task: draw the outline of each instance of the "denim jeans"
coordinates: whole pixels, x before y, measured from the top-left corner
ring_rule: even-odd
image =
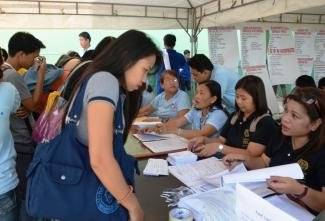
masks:
[[[12,190],[8,192],[0,195],[0,220],[3,221],[18,221],[18,208],[17,204],[16,191],[14,190]]]

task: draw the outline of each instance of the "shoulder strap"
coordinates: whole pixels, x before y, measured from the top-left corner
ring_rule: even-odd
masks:
[[[72,106],[67,116],[66,123],[68,123],[71,121],[76,123],[79,121],[80,117],[83,107],[83,100],[86,88],[86,87],[91,76],[88,76],[88,77],[84,79],[74,100],[72,104]]]
[[[232,117],[230,121],[230,124],[233,125],[235,124],[238,119],[239,115],[239,112],[236,112]]]
[[[250,125],[249,131],[252,133],[254,133],[256,131],[256,127],[259,121],[265,117],[270,116],[272,116],[268,113],[266,113],[264,114],[259,116],[252,120],[251,124]]]
[[[11,67],[5,64],[2,64],[1,67],[1,69],[3,72],[9,69],[13,69]]]

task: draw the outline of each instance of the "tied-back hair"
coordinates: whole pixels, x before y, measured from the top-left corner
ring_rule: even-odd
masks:
[[[71,105],[71,102],[77,90],[80,86],[85,78],[89,77],[100,71],[105,71],[110,73],[118,79],[119,84],[126,96],[123,107],[123,110],[125,122],[125,127],[123,135],[124,141],[125,142],[131,125],[139,110],[141,105],[142,92],[144,87],[142,87],[137,90],[131,92],[127,91],[125,87],[123,88],[125,84],[125,80],[124,76],[126,71],[134,65],[141,59],[154,55],[156,56],[156,65],[159,65],[161,61],[161,53],[153,41],[142,32],[135,30],[129,30],[118,37],[114,42],[103,49],[94,59],[89,65],[76,85],[68,102],[68,107]],[[68,109],[67,109],[63,119],[66,117]]]
[[[325,142],[325,93],[317,88],[309,87],[303,88],[294,88],[296,89],[283,100],[285,106],[289,100],[295,101],[302,105],[305,109],[308,116],[310,120],[310,122],[314,122],[319,119],[321,120],[321,124],[319,126],[316,130],[309,133],[309,137],[308,148],[303,152],[301,156],[309,155],[314,152],[320,149],[320,148],[324,148]]]
[[[261,78],[258,77],[253,75],[247,75],[240,79],[237,83],[235,87],[235,90],[239,89],[243,89],[244,90],[251,96],[252,96],[254,104],[256,109],[254,113],[253,114],[257,117],[269,112],[270,112],[267,105],[267,101],[266,97],[264,84]],[[236,102],[235,104],[236,110],[241,112]]]
[[[202,82],[198,85],[205,85],[208,89],[210,93],[211,97],[216,96],[217,99],[216,100],[213,104],[210,105],[210,111],[214,110],[213,109],[213,107],[215,107],[219,109],[223,110],[222,101],[221,87],[219,83],[213,80],[208,80],[203,82]]]

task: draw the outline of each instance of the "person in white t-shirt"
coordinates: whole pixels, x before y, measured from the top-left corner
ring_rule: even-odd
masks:
[[[91,38],[91,37],[89,33],[87,32],[82,32],[79,34],[79,38],[81,49],[79,50],[79,54],[81,58],[85,52],[91,49],[91,44],[90,46]]]

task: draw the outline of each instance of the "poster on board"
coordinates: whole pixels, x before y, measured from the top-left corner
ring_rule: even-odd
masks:
[[[271,81],[272,85],[289,84],[293,84],[298,76],[298,67],[297,60],[295,52],[295,44],[292,31],[287,27],[270,27],[270,37],[267,52],[268,68]]]
[[[295,33],[295,49],[298,65],[299,75],[307,75],[311,76],[312,74],[314,61],[315,59],[315,33],[310,30],[303,28],[299,28]]]
[[[325,29],[322,29],[318,31],[315,39],[315,67],[314,78],[316,83],[323,77],[325,77]]]
[[[241,31],[241,59],[243,71],[245,75],[255,75],[259,77],[264,81],[265,91],[267,95],[267,100],[268,106],[273,113],[279,113],[279,106],[275,94],[273,90],[267,70],[266,63],[266,51],[265,32],[263,28],[259,26],[244,26]]]
[[[238,73],[239,52],[238,45],[237,31],[235,26],[222,26],[218,27],[214,27],[208,28],[209,50],[209,56],[213,64],[222,66],[231,70],[234,72]]]

